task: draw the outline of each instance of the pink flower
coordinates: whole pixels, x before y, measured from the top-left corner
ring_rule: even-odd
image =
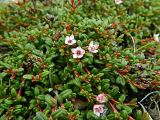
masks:
[[[80,47],[75,48],[71,49],[71,50],[73,54],[73,58],[82,58],[85,53],[85,50]]]
[[[88,48],[89,52],[93,53],[97,53],[98,52],[97,48],[98,50],[99,44],[96,43],[95,45],[92,40],[89,44]]]
[[[106,101],[106,97],[104,93],[99,94],[96,98],[96,100],[100,103],[105,103]]]
[[[104,107],[104,105],[94,105],[93,110],[94,114],[98,116],[99,118],[101,114],[105,112]]]
[[[70,35],[72,36],[67,36],[65,39],[65,44],[70,45],[72,45],[76,43],[76,40],[74,39],[74,35]]]
[[[123,3],[123,0],[115,0],[115,2],[117,5]]]

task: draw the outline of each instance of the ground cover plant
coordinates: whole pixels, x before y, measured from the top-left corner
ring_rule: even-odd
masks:
[[[160,10],[159,8],[160,4],[159,0],[70,0],[53,0],[33,1],[26,1],[10,4],[4,4],[0,3],[0,119],[3,120],[77,120],[129,120],[148,120],[150,119],[138,103],[145,95],[153,91],[159,91],[160,79],[160,46],[159,41],[160,25],[159,18]],[[160,111],[151,111],[150,113],[157,113]]]

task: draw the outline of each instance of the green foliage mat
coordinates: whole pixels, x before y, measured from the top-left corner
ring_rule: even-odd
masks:
[[[20,3],[19,5],[13,4],[5,4],[0,3],[0,120],[28,120],[32,119],[37,120],[96,120],[100,119],[107,120],[130,120],[134,119],[139,120],[144,116],[138,102],[148,93],[155,90],[159,91],[160,69],[160,44],[154,39],[153,35],[160,33],[160,0],[125,0],[120,4],[115,4],[115,0],[70,0],[48,0],[40,2],[34,2]],[[82,58],[74,58],[71,49],[79,46],[84,49],[85,53]],[[105,112],[101,114],[99,118],[93,111],[93,105],[105,105]],[[91,40],[99,44],[98,53],[89,53],[88,46]],[[75,45],[70,46],[65,43],[66,36],[69,36],[73,34],[76,41]],[[99,103],[95,97],[103,92],[106,98],[105,103]]]

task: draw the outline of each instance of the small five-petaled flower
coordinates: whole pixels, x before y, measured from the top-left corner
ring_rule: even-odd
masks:
[[[94,105],[93,110],[94,114],[98,116],[99,118],[101,115],[102,114],[105,112],[104,105]]]
[[[96,98],[96,100],[100,103],[105,103],[106,101],[106,97],[104,93],[99,94]]]
[[[98,43],[94,43],[92,40],[89,44],[88,48],[89,52],[93,53],[97,53],[98,52],[97,48],[98,50],[99,44]]]
[[[76,43],[76,40],[74,39],[74,35],[70,35],[72,36],[67,36],[65,39],[65,44],[70,45],[72,45]]]
[[[71,50],[73,54],[73,58],[82,58],[85,53],[85,50],[80,47],[75,48],[71,49]]]
[[[115,0],[115,2],[117,5],[123,3],[123,0]]]

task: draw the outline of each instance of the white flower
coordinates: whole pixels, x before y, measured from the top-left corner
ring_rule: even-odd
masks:
[[[71,50],[73,54],[73,58],[82,58],[85,53],[85,50],[80,47],[75,48],[71,49]]]
[[[158,42],[160,42],[160,34],[154,34],[154,40]]]
[[[92,40],[89,44],[88,48],[89,52],[93,53],[97,53],[98,52],[97,48],[98,50],[99,44],[96,43],[95,45]]]
[[[117,5],[123,3],[123,0],[115,0],[115,2]]]
[[[19,3],[18,0],[11,0],[14,2],[18,4]]]
[[[100,103],[105,103],[106,101],[106,97],[104,93],[99,94],[96,98],[96,100]]]
[[[104,105],[94,105],[93,110],[94,114],[98,116],[99,118],[101,114],[105,112]]]
[[[74,39],[74,35],[70,35],[72,36],[66,36],[65,40],[65,44],[70,45],[72,45],[76,43],[76,40]]]

